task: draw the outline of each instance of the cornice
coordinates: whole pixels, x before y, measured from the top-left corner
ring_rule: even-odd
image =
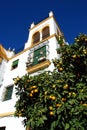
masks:
[[[8,113],[4,113],[0,114],[0,117],[4,117],[14,115],[14,112],[6,112]]]
[[[10,58],[7,59],[10,60],[17,57],[22,54],[29,50],[30,49],[40,44],[41,43],[54,37],[58,37],[57,36],[56,34],[52,34],[52,35],[43,40],[42,40],[39,42],[35,44],[33,44],[29,47],[18,53],[17,54]]]
[[[27,71],[29,74],[36,72],[36,71],[41,70],[45,68],[46,68],[51,64],[49,60],[47,60],[43,62],[33,66],[28,68]]]

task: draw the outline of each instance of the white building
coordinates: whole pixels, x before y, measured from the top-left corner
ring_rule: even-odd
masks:
[[[14,51],[6,50],[0,45],[0,130],[25,130],[25,129],[22,123],[22,118],[20,118],[14,117],[14,113],[15,109],[14,106],[17,99],[15,95],[15,88],[13,78],[15,78],[18,76],[20,77],[28,73],[32,75],[38,74],[44,71],[45,70],[51,70],[51,72],[54,68],[54,66],[52,62],[52,59],[60,57],[58,56],[56,49],[60,46],[58,42],[57,37],[60,35],[62,35],[62,33],[56,21],[52,12],[50,12],[49,15],[50,16],[37,24],[32,23],[29,32],[29,36],[27,42],[25,43],[24,50],[23,50],[17,54],[14,53]]]

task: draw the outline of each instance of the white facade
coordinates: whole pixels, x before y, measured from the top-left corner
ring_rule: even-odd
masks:
[[[57,37],[60,35],[62,35],[61,31],[58,26],[56,22],[52,12],[50,12],[48,18],[42,21],[36,25],[33,24],[35,23],[32,23],[30,28],[29,35],[27,42],[25,44],[24,50],[13,56],[13,52],[12,55],[10,53],[10,59],[8,56],[8,61],[6,61],[5,66],[3,62],[3,67],[1,66],[3,71],[1,72],[0,70],[0,78],[2,78],[3,76],[3,81],[1,86],[0,89],[0,130],[13,130],[11,129],[18,130],[25,130],[25,129],[22,123],[22,118],[20,118],[14,117],[15,105],[15,103],[17,99],[15,95],[15,88],[13,80],[14,77],[15,79],[18,75],[20,77],[28,73],[33,76],[34,75],[44,71],[45,70],[51,70],[51,72],[54,68],[54,66],[52,62],[52,59],[60,57],[58,56],[56,49],[60,46],[58,42]],[[10,90],[11,88],[11,93],[10,97],[6,97],[6,92],[9,91],[9,87],[11,86]],[[45,34],[46,32],[46,36]],[[7,52],[6,54],[8,54]],[[4,76],[3,75],[4,72]],[[1,83],[1,79],[0,81]],[[39,54],[41,55],[38,55]]]

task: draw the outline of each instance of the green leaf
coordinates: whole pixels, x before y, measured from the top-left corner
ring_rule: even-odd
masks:
[[[47,120],[47,118],[44,114],[42,117],[43,120]]]
[[[74,128],[70,128],[70,130],[77,130]]]
[[[65,125],[65,130],[68,130],[70,126],[67,122]]]
[[[43,124],[44,124],[44,120],[41,118],[36,122],[37,124],[35,125],[39,126]]]
[[[30,126],[34,130],[58,130],[56,129],[65,130],[78,130],[76,129],[85,130],[86,127],[87,129],[87,122],[86,118],[87,114],[87,106],[86,108],[87,100],[87,35],[81,34],[76,38],[75,44],[69,45],[67,46],[65,45],[59,48],[58,51],[61,55],[59,59],[54,59],[53,62],[55,69],[53,72],[47,71],[42,73],[38,73],[38,75],[33,76],[25,75],[22,77],[17,81],[16,94],[18,98],[18,100],[15,105],[16,109],[15,115],[17,116],[21,113],[24,118],[24,123],[25,127],[26,125]],[[64,71],[58,72],[58,70],[59,66],[61,68],[62,66],[63,70]],[[68,88],[64,89],[63,86],[68,83]],[[38,89],[38,92],[36,94],[35,89]],[[50,112],[55,113],[52,115],[50,115]],[[66,100],[64,101],[61,99],[65,98]],[[86,105],[84,107],[83,103],[84,104]],[[52,108],[51,110],[48,108]]]

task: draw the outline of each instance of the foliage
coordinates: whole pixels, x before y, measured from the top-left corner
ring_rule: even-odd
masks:
[[[87,36],[83,34],[81,34],[76,38],[75,39],[75,43],[69,46],[65,45],[61,46],[61,48],[57,49],[57,52],[61,54],[61,55],[60,59],[54,59],[53,61],[55,68],[56,69],[52,72],[48,71],[38,75],[32,77],[28,75],[28,74],[20,78],[18,77],[13,81],[15,81],[15,85],[17,85],[16,90],[16,95],[18,96],[18,100],[16,103],[15,108],[16,106],[15,116],[22,117],[23,117],[23,121],[25,126],[32,128],[34,130],[63,130],[83,130],[87,129],[87,77]]]

